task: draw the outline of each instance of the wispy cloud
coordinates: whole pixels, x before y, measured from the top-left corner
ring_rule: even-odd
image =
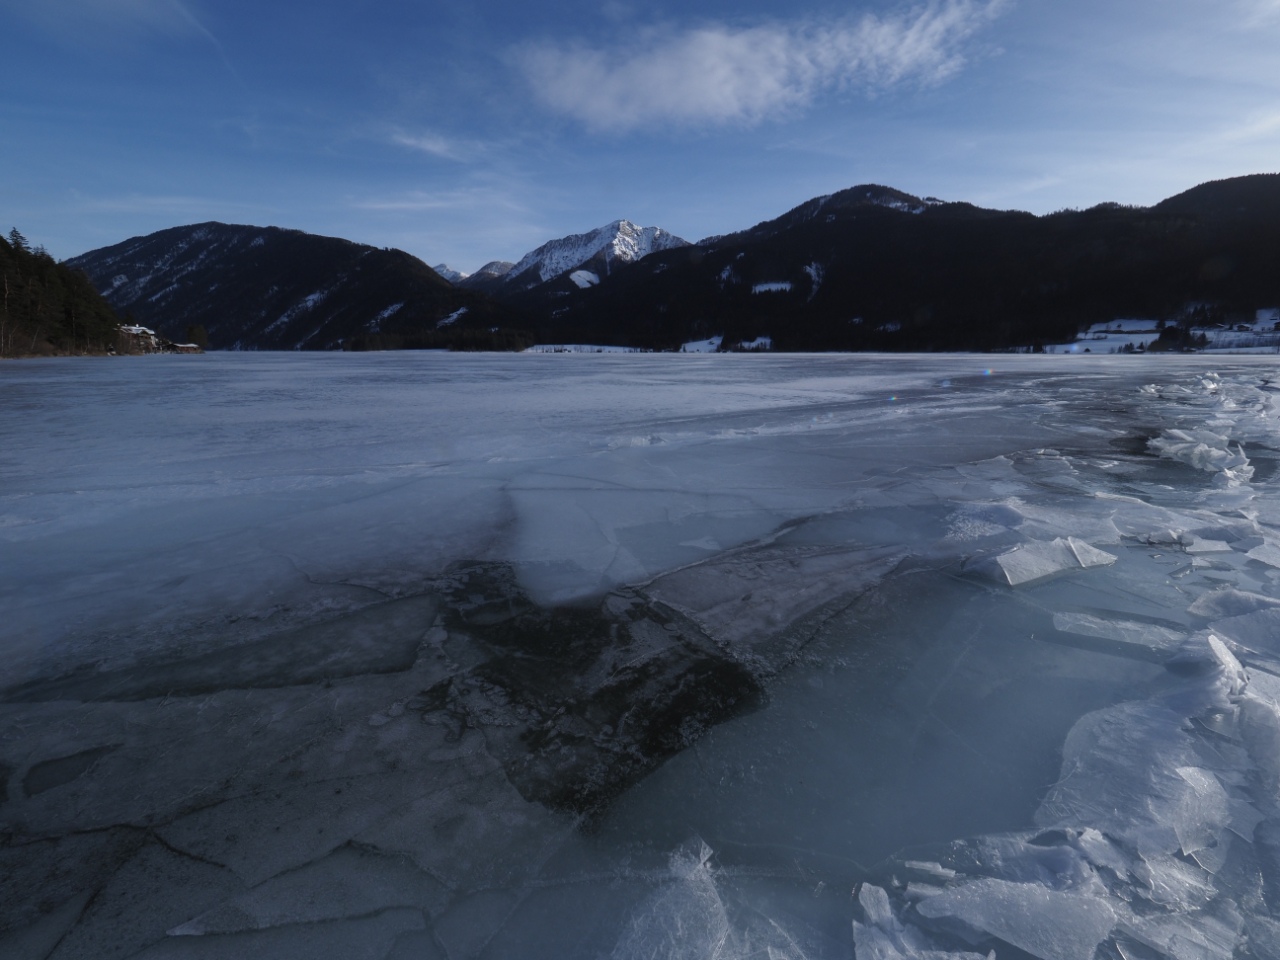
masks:
[[[472,160],[485,151],[485,145],[478,142],[447,137],[433,132],[423,132],[411,133],[403,131],[396,131],[390,136],[393,142],[404,147],[442,159],[460,162],[466,162]]]
[[[664,124],[751,124],[807,106],[823,90],[856,88],[874,92],[909,83],[924,85],[941,83],[965,65],[967,42],[1006,7],[1008,0],[938,0],[892,15],[869,14],[831,21],[768,22],[746,27],[714,23],[688,29],[662,28],[607,49],[580,43],[543,42],[518,49],[513,57],[537,96],[547,106],[599,130],[621,131]]]

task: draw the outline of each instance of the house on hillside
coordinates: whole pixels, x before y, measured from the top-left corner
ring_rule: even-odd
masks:
[[[153,354],[158,353],[201,354],[205,351],[196,343],[177,344],[157,334],[154,330],[138,325],[121,325],[119,351],[128,354]]]
[[[148,328],[138,325],[121,325],[120,329],[125,353],[155,353],[160,352],[160,344],[156,332]]]

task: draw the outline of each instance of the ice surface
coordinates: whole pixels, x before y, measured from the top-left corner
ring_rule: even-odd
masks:
[[[667,356],[210,356],[35,361],[1,367],[0,501],[0,955],[20,957],[739,957],[974,958],[1013,949],[1041,958],[1259,957],[1274,951],[1280,868],[1280,531],[1273,373],[1260,359],[1210,366],[1201,358]]]

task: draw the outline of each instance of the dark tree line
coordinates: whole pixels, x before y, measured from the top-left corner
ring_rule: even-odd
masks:
[[[414,333],[372,333],[356,335],[344,343],[343,349],[355,352],[389,350],[436,349],[460,352],[501,351],[521,351],[531,346],[537,341],[530,331],[505,327],[489,329],[459,328],[452,330],[426,330]]]
[[[119,318],[92,286],[84,274],[58,263],[40,246],[33,247],[15,227],[6,238],[0,237],[0,357],[111,353],[129,350],[127,342],[121,335]]]

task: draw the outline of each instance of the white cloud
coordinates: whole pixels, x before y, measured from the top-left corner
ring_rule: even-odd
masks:
[[[662,29],[609,49],[551,42],[525,46],[514,57],[536,94],[547,106],[597,129],[619,131],[662,124],[753,123],[808,105],[822,90],[859,88],[874,92],[905,83],[938,84],[964,66],[966,42],[1006,5],[1006,0],[935,0],[925,6],[886,16],[870,14],[833,21],[769,22],[747,27],[713,24],[682,30]]]
[[[483,149],[481,144],[448,138],[431,132],[410,133],[398,131],[392,134],[392,140],[397,144],[439,158],[454,161],[463,162],[473,158]]]

